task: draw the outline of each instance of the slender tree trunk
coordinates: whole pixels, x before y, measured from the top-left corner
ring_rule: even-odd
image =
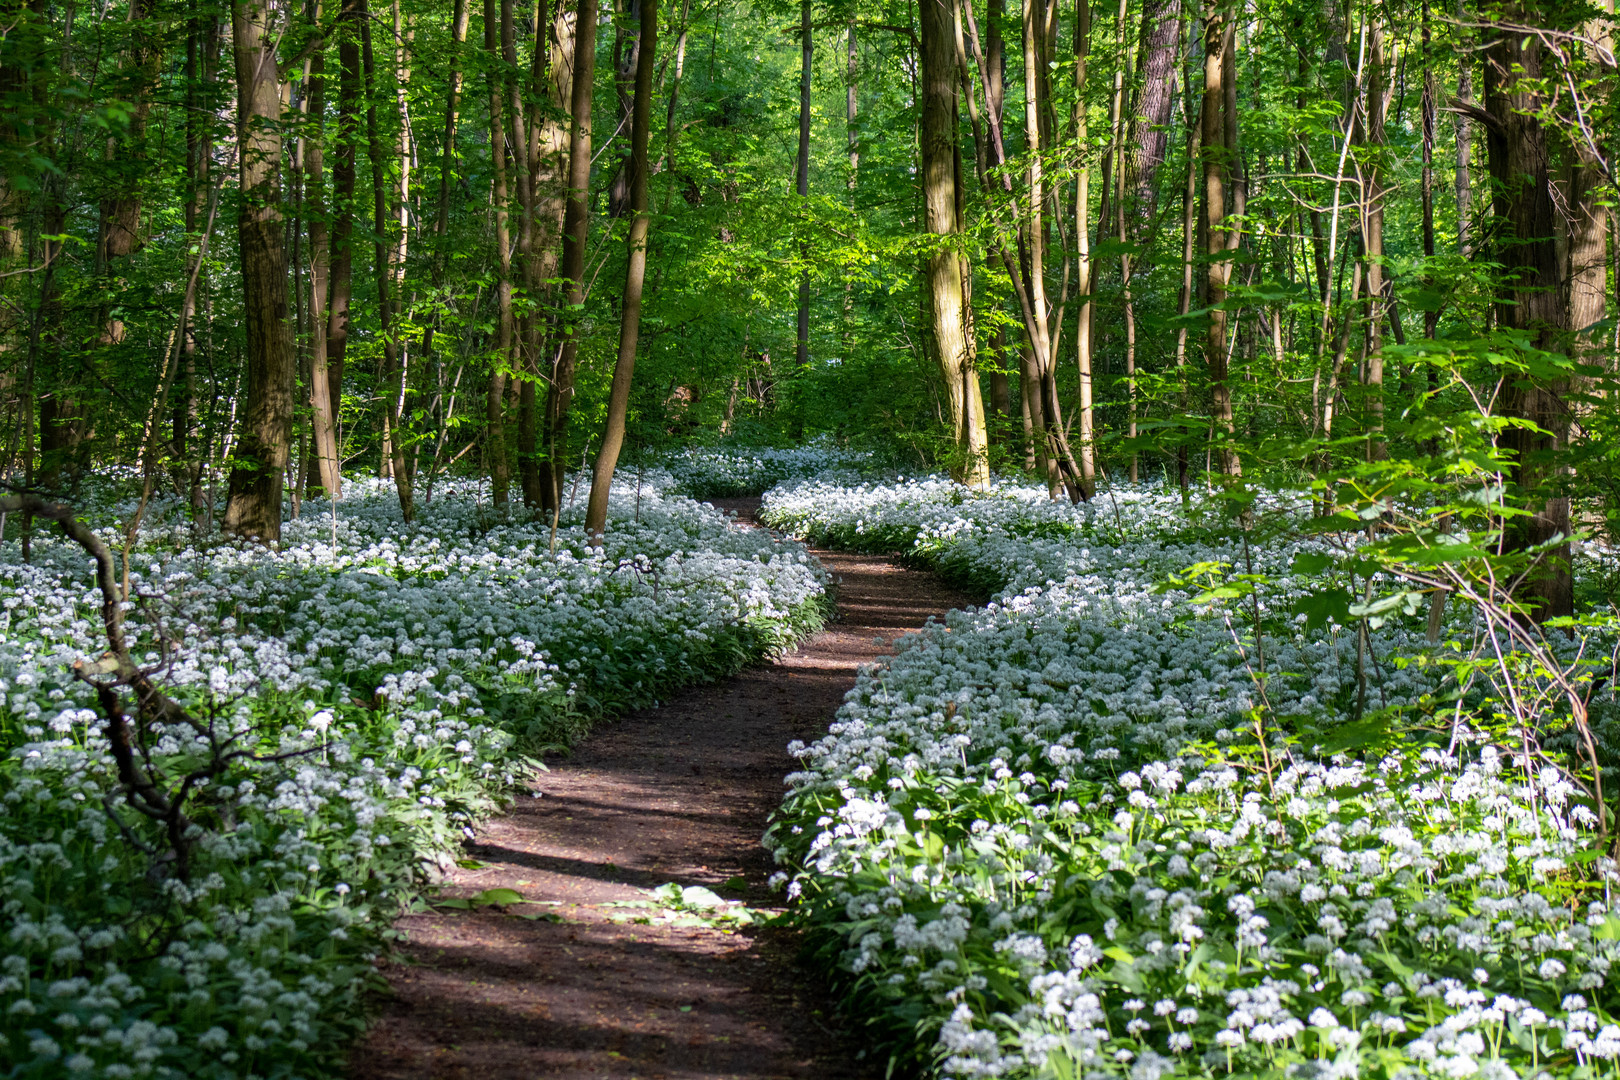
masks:
[[[605,530],[610,491],[627,424],[628,404],[638,345],[643,287],[646,273],[647,241],[650,227],[648,183],[648,155],[657,31],[657,0],[640,0],[640,32],[632,113],[629,210],[632,216],[628,238],[628,257],[622,303],[619,349],[612,380],[602,444],[595,463],[585,522],[586,532],[598,543]]]
[[[209,192],[213,188],[212,159],[214,148],[213,114],[206,106],[217,79],[221,41],[219,18],[215,15],[189,19],[187,39],[185,119],[187,187],[184,209],[186,233],[200,243],[199,231],[206,217]],[[196,381],[198,352],[197,313],[199,289],[188,292],[189,306],[183,311],[184,335],[181,344],[181,362],[185,389],[175,402],[173,421],[173,453],[188,493],[188,500],[194,515],[203,511],[205,459],[195,454],[191,435],[197,421],[198,401]]]
[[[224,526],[230,533],[272,544],[280,540],[283,481],[290,454],[296,366],[288,319],[288,265],[280,200],[282,82],[274,49],[284,31],[287,15],[279,0],[236,0],[232,7],[234,57],[237,78],[240,209],[238,223],[246,337],[247,402],[234,454]]]
[[[1453,116],[1456,138],[1454,189],[1456,205],[1459,253],[1466,257],[1473,255],[1471,163],[1473,134],[1471,121],[1463,114],[1457,111]],[[1470,50],[1464,49],[1458,52],[1458,98],[1467,101],[1473,100],[1473,77],[1474,55]],[[1463,0],[1457,0],[1457,16],[1460,22],[1467,13]]]
[[[496,298],[497,302],[497,341],[486,406],[486,457],[492,485],[492,503],[503,508],[509,503],[510,463],[506,435],[505,400],[513,366],[514,326],[511,250],[508,207],[507,164],[508,159],[502,79],[492,64],[488,76],[492,173],[491,199],[497,258]],[[499,25],[495,0],[484,0],[485,48],[492,61],[500,58]]]
[[[858,57],[855,19],[850,19],[846,26],[847,42],[846,132],[849,168],[846,180],[850,213],[857,214],[856,192],[860,153],[857,119],[859,102],[858,89]],[[846,278],[844,290],[843,313],[845,328],[845,352],[853,350],[853,282]]]
[[[142,188],[149,178],[147,127],[164,53],[162,28],[154,20],[153,0],[131,0],[126,17],[132,29],[130,49],[125,62],[126,82],[119,95],[130,108],[127,126],[121,134],[109,134],[106,140],[104,168],[110,180],[101,200],[96,263],[98,273],[108,278],[106,295],[110,299],[116,288],[110,279],[117,265],[141,246]],[[109,302],[101,313],[102,342],[115,343],[124,340],[124,325]]]
[[[439,167],[439,185],[433,234],[434,240],[431,266],[433,291],[437,296],[443,288],[449,254],[446,245],[449,221],[450,197],[456,152],[455,147],[463,83],[462,56],[470,19],[469,0],[454,0],[451,28],[450,70],[446,95],[445,117]],[[423,331],[422,354],[425,359],[432,356],[438,325],[438,318],[429,320]]]
[[[331,252],[324,188],[325,47],[317,50],[310,60],[309,119],[304,153],[305,187],[310,253],[309,301],[310,349],[309,393],[314,454],[308,470],[318,475],[318,486],[306,484],[312,495],[315,489],[337,497],[342,493],[334,403],[330,390],[327,348],[327,310]]]
[[[812,10],[811,0],[801,0],[800,25],[801,51],[798,145],[796,163],[796,191],[800,200],[807,200],[809,191],[809,157],[811,122],[811,82],[813,59]],[[808,267],[801,271],[798,287],[796,358],[801,372],[807,366],[809,357],[810,285]],[[801,247],[801,259],[808,258],[808,247]]]
[[[1368,352],[1364,375],[1365,397],[1365,428],[1371,437],[1367,446],[1368,460],[1382,460],[1388,456],[1387,443],[1380,437],[1384,429],[1383,386],[1384,377],[1383,342],[1383,319],[1386,305],[1384,271],[1384,190],[1382,182],[1382,156],[1384,152],[1387,98],[1387,66],[1382,28],[1375,25],[1369,31],[1369,67],[1365,135],[1363,150],[1366,160],[1357,163],[1363,174],[1362,203],[1365,269],[1368,302],[1367,341]]]
[[[1077,249],[1076,291],[1079,298],[1076,334],[1076,353],[1078,373],[1078,454],[1080,471],[1079,484],[1087,500],[1095,491],[1095,420],[1093,358],[1094,269],[1091,255],[1089,129],[1084,90],[1087,80],[1091,30],[1090,0],[1076,0],[1075,63],[1076,96],[1073,115],[1076,142],[1083,155],[1077,171],[1075,194],[1075,233]]]
[[[355,243],[354,228],[356,205],[357,156],[360,140],[360,101],[362,85],[360,23],[365,17],[363,0],[345,0],[337,22],[339,66],[336,155],[332,168],[331,250],[326,321],[326,380],[336,452],[339,467],[333,479],[337,486],[330,489],[334,497],[341,497],[342,392],[347,346],[351,328],[352,269]],[[307,483],[320,483],[319,472],[307,477]]]
[[[1213,0],[1206,9],[1204,26],[1205,76],[1201,115],[1201,146],[1204,187],[1204,224],[1207,261],[1205,301],[1210,310],[1205,349],[1220,472],[1229,476],[1241,475],[1240,459],[1231,441],[1235,434],[1232,392],[1229,380],[1228,313],[1222,308],[1232,265],[1226,206],[1230,152],[1226,119],[1228,58],[1234,46],[1234,28],[1224,0]]]
[[[584,304],[584,277],[589,235],[591,134],[597,12],[596,0],[578,0],[573,56],[570,107],[568,185],[564,215],[561,274],[566,290],[564,311],[559,321],[560,344],[547,404],[549,408],[553,507],[560,507],[569,445],[569,427],[578,349],[578,318]]]
[[[1423,0],[1420,47],[1423,71],[1423,82],[1421,104],[1421,150],[1420,205],[1423,253],[1426,261],[1431,263],[1436,255],[1436,237],[1434,209],[1434,156],[1438,103],[1438,93],[1433,63],[1429,0]],[[1432,304],[1424,313],[1424,336],[1432,340],[1436,335],[1439,319],[1439,309]]]
[[[396,265],[402,254],[402,240],[394,239],[394,219],[387,175],[388,162],[393,156],[381,139],[376,104],[378,90],[369,19],[361,21],[361,37],[367,98],[366,123],[372,182],[375,275],[379,332],[383,356],[378,379],[383,396],[384,442],[385,463],[394,480],[403,518],[408,523],[414,519],[413,479],[405,457],[404,403],[407,378],[400,359],[400,342],[396,331],[398,286]]]

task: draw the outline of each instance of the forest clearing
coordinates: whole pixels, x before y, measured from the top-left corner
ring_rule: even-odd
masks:
[[[1620,195],[1613,0],[666,0],[8,0],[0,44],[0,1077],[758,1080],[1591,1079],[1620,1075],[1620,652]]]

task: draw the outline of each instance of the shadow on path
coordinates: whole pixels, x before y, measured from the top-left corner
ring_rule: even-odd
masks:
[[[466,852],[483,866],[458,871],[444,892],[467,897],[494,886],[514,889],[531,903],[500,910],[432,912],[403,919],[401,957],[384,971],[392,990],[375,1025],[350,1059],[355,1080],[529,1080],[534,1077],[863,1079],[882,1075],[881,1061],[861,1062],[850,1036],[835,1030],[830,1002],[794,961],[796,939],[782,931],[745,932],[612,921],[641,914],[640,909],[605,906],[645,898],[645,889],[669,882],[704,886],[760,907],[779,903],[763,884],[774,869],[759,840],[797,762],[785,753],[788,741],[820,738],[853,681],[857,667],[889,653],[874,642],[972,601],[923,574],[871,557],[817,552],[840,583],[841,620],[779,661],[603,726],[539,780],[539,798],[523,797],[512,811],[486,824]],[[716,500],[717,505],[747,518],[758,505],[756,500]],[[735,877],[747,881],[743,890],[724,886]]]

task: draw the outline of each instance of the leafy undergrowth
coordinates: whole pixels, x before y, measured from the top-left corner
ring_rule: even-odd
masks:
[[[1132,488],[1075,509],[1016,486],[974,496],[941,480],[882,485],[799,484],[767,495],[763,520],[818,544],[903,552],[953,578],[1001,590],[993,602],[904,640],[891,664],[864,672],[827,738],[795,749],[804,763],[769,835],[800,922],[898,1062],[961,1077],[1364,1076],[1598,1076],[1620,1059],[1619,1001],[1608,976],[1620,952],[1620,916],[1610,905],[1617,869],[1598,841],[1594,812],[1565,758],[1464,722],[1489,716],[1489,702],[1449,686],[1421,627],[1391,612],[1359,649],[1339,592],[1365,583],[1322,581],[1320,542],[1290,536],[1286,507],[1271,505],[1270,539],[1253,547],[1174,495]],[[1452,611],[1450,636],[1467,631],[1467,612]]]
[[[726,675],[818,628],[827,612],[826,576],[798,545],[730,525],[721,514],[654,490],[617,500],[604,548],[590,548],[578,523],[565,518],[552,555],[549,529],[496,516],[476,487],[444,490],[406,527],[388,490],[358,484],[336,508],[309,502],[276,551],[233,543],[199,546],[158,508],[129,558],[132,586],[145,600],[131,611],[132,651],[205,728],[150,724],[143,740],[147,773],[170,790],[230,748],[218,773],[201,777],[186,795],[191,832],[176,842],[122,800],[92,693],[70,675],[73,661],[102,653],[98,598],[80,549],[36,533],[31,566],[7,543],[0,566],[0,684],[7,706],[0,718],[0,912],[0,1073],[9,1076],[307,1076],[331,1071],[364,1013],[359,1000],[394,916],[453,854],[464,834],[533,772],[539,751],[569,742],[600,714],[652,703],[678,687]],[[117,521],[131,507],[107,504],[93,521]]]

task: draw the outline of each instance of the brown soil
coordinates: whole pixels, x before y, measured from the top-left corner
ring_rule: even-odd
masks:
[[[405,942],[384,973],[392,990],[375,1024],[350,1061],[355,1080],[527,1080],[534,1077],[614,1077],[653,1080],[738,1077],[835,1079],[882,1076],[882,1060],[867,1059],[814,979],[796,965],[796,936],[784,930],[669,925],[658,909],[612,906],[648,899],[648,890],[669,882],[702,886],[765,910],[781,903],[764,885],[774,868],[760,840],[795,762],[784,750],[788,741],[820,737],[862,665],[890,653],[879,644],[969,600],[926,575],[876,558],[817,552],[838,579],[841,620],[778,661],[604,726],[540,779],[538,792],[480,830],[466,854],[481,865],[457,871],[444,887],[445,896],[468,897],[499,886],[520,892],[525,903],[409,916],[399,923]],[[720,507],[750,518],[759,500],[714,500]]]

